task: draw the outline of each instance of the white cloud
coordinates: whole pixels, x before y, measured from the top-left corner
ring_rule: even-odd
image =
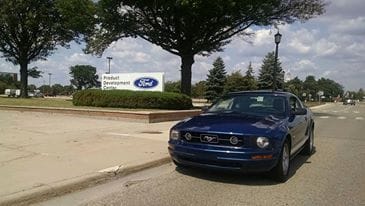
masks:
[[[279,55],[284,71],[290,71],[292,77],[298,76],[303,79],[308,75],[314,75],[318,78],[325,77],[339,82],[349,89],[356,90],[361,87],[365,88],[364,82],[365,76],[365,58],[363,58],[365,51],[365,5],[363,0],[337,0],[330,3],[325,14],[303,24],[279,25],[280,32],[283,36],[279,48]],[[181,61],[179,57],[168,52],[159,47],[141,39],[127,38],[113,43],[104,53],[102,58],[86,55],[81,50],[84,45],[71,44],[71,50],[59,49],[45,61],[39,61],[32,64],[45,71],[53,72],[54,83],[69,84],[69,67],[76,64],[90,64],[96,67],[99,74],[106,73],[108,66],[106,56],[112,56],[111,67],[111,72],[139,72],[158,71],[165,72],[167,80],[180,80],[180,67]],[[273,27],[252,27],[246,31],[256,34],[250,37],[244,36],[234,37],[231,43],[224,48],[224,52],[215,53],[208,57],[196,56],[192,71],[193,82],[199,81],[205,78],[215,59],[220,56],[224,59],[228,73],[239,70],[243,73],[246,71],[249,62],[251,62],[257,76],[265,54],[275,50],[274,35],[277,30]],[[1,59],[0,64],[0,71],[19,71],[18,67]],[[48,82],[47,74],[44,79],[35,80],[31,79],[30,82]]]
[[[321,39],[314,45],[315,49],[315,50],[318,56],[326,56],[333,55],[339,48],[336,43],[328,41],[329,40],[323,39]]]

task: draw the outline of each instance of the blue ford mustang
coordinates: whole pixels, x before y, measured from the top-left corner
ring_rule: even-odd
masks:
[[[313,151],[314,133],[314,123],[311,111],[303,105],[301,101],[294,95],[286,92],[270,91],[249,91],[243,92],[232,93],[222,98],[204,111],[201,115],[181,121],[171,128],[170,132],[169,147],[169,152],[174,163],[178,166],[189,166],[218,169],[235,170],[249,172],[263,172],[270,171],[275,179],[281,182],[285,182],[288,177],[290,166],[290,159],[301,151],[306,155],[310,155]]]

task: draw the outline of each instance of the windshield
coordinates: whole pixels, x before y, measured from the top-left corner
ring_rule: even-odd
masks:
[[[286,111],[285,97],[281,96],[277,96],[272,94],[243,94],[241,95],[224,97],[214,104],[212,106],[207,112],[222,113],[238,113],[256,115],[262,116],[263,115],[275,115],[284,116]]]

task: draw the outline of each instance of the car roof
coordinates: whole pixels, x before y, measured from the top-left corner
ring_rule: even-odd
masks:
[[[245,91],[233,92],[229,93],[229,95],[233,95],[250,94],[273,94],[283,96],[293,96],[291,95],[296,96],[292,94],[293,93],[281,91],[267,90],[251,90],[249,91]]]

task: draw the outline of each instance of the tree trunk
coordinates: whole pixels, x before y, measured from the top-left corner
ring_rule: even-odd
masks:
[[[28,97],[28,88],[27,90],[28,82],[28,63],[27,61],[24,61],[20,62],[20,68],[21,84],[21,98],[25,98]]]
[[[181,58],[181,63],[182,61],[181,68],[181,93],[191,96],[191,89],[192,71],[192,66],[194,62],[194,55],[192,54],[190,55],[182,55]]]

